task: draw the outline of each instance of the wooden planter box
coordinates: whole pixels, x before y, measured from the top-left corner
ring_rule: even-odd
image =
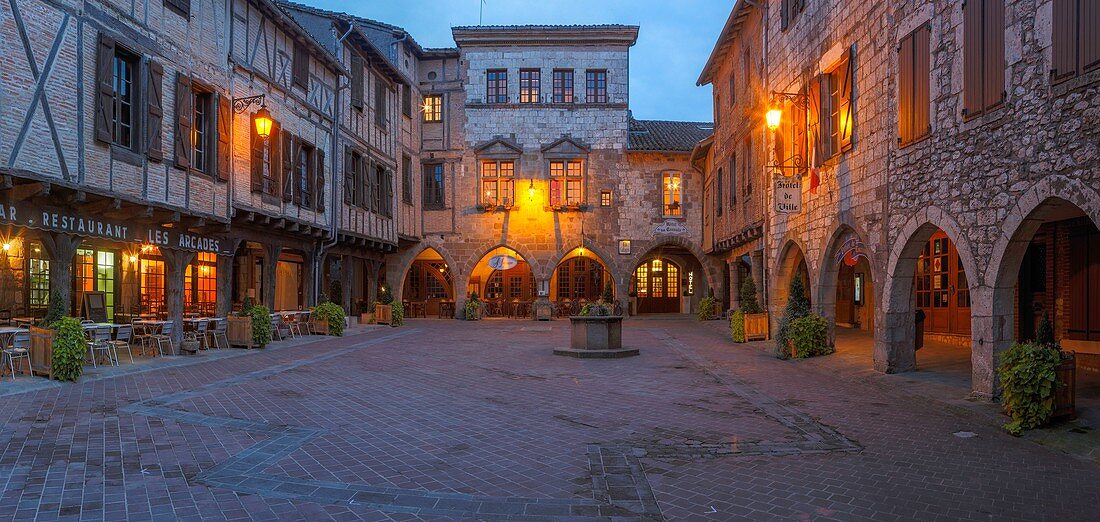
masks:
[[[251,317],[228,316],[227,335],[230,346],[238,346],[248,348],[263,348],[254,343],[253,336]]]
[[[56,331],[50,329],[40,328],[33,326],[29,326],[30,340],[30,346],[29,351],[34,374],[47,377],[53,379],[52,363],[53,341]]]
[[[745,341],[766,340],[769,338],[769,318],[767,313],[761,313],[757,314],[745,314],[744,319]]]
[[[375,313],[360,313],[359,325],[374,324],[374,319]]]
[[[392,305],[376,304],[375,309],[374,317],[377,324],[384,324],[389,325],[392,321]],[[326,330],[327,332],[327,325]]]
[[[556,349],[554,354],[583,358],[617,358],[638,355],[639,349],[622,348],[622,316],[570,316],[571,330],[571,341],[569,349]]]
[[[1075,378],[1076,356],[1071,354],[1068,359],[1064,359],[1060,365],[1056,368],[1056,383],[1052,418],[1075,417]]]
[[[322,335],[330,335],[329,325],[328,320],[315,318],[311,320],[311,326],[312,330],[315,334]]]

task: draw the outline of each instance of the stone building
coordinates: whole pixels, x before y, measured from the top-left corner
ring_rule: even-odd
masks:
[[[628,109],[628,54],[637,37],[637,26],[600,26],[542,26],[454,27],[457,50],[431,50],[420,57],[420,91],[424,98],[422,167],[423,239],[389,262],[388,283],[408,302],[425,302],[425,313],[451,315],[473,292],[490,301],[529,302],[540,294],[554,300],[597,300],[608,281],[626,310],[688,312],[718,275],[700,249],[701,177],[688,163],[691,146],[711,132],[708,124],[633,120]],[[644,265],[644,288],[636,288],[634,270]],[[656,257],[658,269],[648,264]]]
[[[801,210],[777,212],[772,190],[766,208],[766,261],[770,269],[768,302],[775,321],[785,302],[790,278],[805,277],[814,309],[836,326],[872,330],[875,369],[888,372],[913,371],[921,362],[914,340],[916,312],[921,311],[926,340],[956,346],[958,359],[970,362],[972,391],[980,395],[995,394],[995,356],[1017,339],[1033,339],[1039,320],[1050,318],[1059,341],[1083,354],[1100,353],[1100,292],[1100,256],[1096,255],[1100,217],[1097,171],[1098,62],[1100,50],[1086,34],[1100,22],[1095,9],[1081,9],[1078,0],[1024,1],[915,1],[892,3],[774,1],[762,4],[764,52],[763,94],[781,114],[781,123],[768,135],[768,154],[781,168],[764,170],[772,179],[794,172],[801,185]],[[750,10],[748,2],[736,2],[732,18]],[[860,339],[837,328],[836,339]]]

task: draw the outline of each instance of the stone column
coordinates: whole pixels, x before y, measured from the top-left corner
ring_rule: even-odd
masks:
[[[275,302],[276,280],[276,269],[279,257],[283,248],[276,245],[265,245],[264,250],[264,259],[262,281],[262,289],[263,303],[270,311],[274,311]]]
[[[73,263],[75,252],[82,242],[82,238],[74,235],[61,233],[42,233],[40,237],[44,248],[50,259],[50,278],[49,285],[50,295],[49,299],[58,299],[64,304],[69,315],[75,315],[68,304],[72,302],[73,274]]]
[[[172,336],[173,354],[177,353],[182,338],[184,299],[183,293],[187,266],[193,262],[196,257],[196,252],[174,250],[161,248],[160,251],[165,263],[166,281],[165,302],[168,314],[168,320],[172,325]]]
[[[233,270],[234,262],[234,256],[218,255],[216,259],[216,269],[217,273],[216,286],[216,317],[226,317],[231,313],[233,301],[232,290],[232,282],[235,275]]]
[[[726,289],[729,292],[731,309],[741,309],[740,294],[740,288],[743,283],[740,278],[739,263],[739,258],[736,258],[732,261],[726,260],[725,267],[729,274],[730,288]]]
[[[767,307],[767,297],[765,294],[765,278],[764,251],[761,249],[752,252],[750,256],[751,260],[751,272],[757,291],[757,300],[763,307]]]

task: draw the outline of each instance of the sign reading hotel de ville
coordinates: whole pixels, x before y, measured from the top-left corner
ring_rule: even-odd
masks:
[[[65,233],[81,236],[152,245],[159,247],[212,253],[226,255],[233,255],[229,242],[220,238],[196,234],[154,225],[111,220],[91,215],[82,215],[73,210],[31,205],[24,202],[10,204],[0,203],[0,223],[4,223],[47,231]]]
[[[778,175],[775,179],[774,188],[775,211],[779,213],[800,213],[802,210],[802,190],[800,177],[796,176],[787,177]]]

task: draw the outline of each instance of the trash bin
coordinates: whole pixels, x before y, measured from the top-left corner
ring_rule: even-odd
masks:
[[[915,349],[918,350],[924,346],[924,323],[926,316],[922,310],[918,309],[915,313]]]

